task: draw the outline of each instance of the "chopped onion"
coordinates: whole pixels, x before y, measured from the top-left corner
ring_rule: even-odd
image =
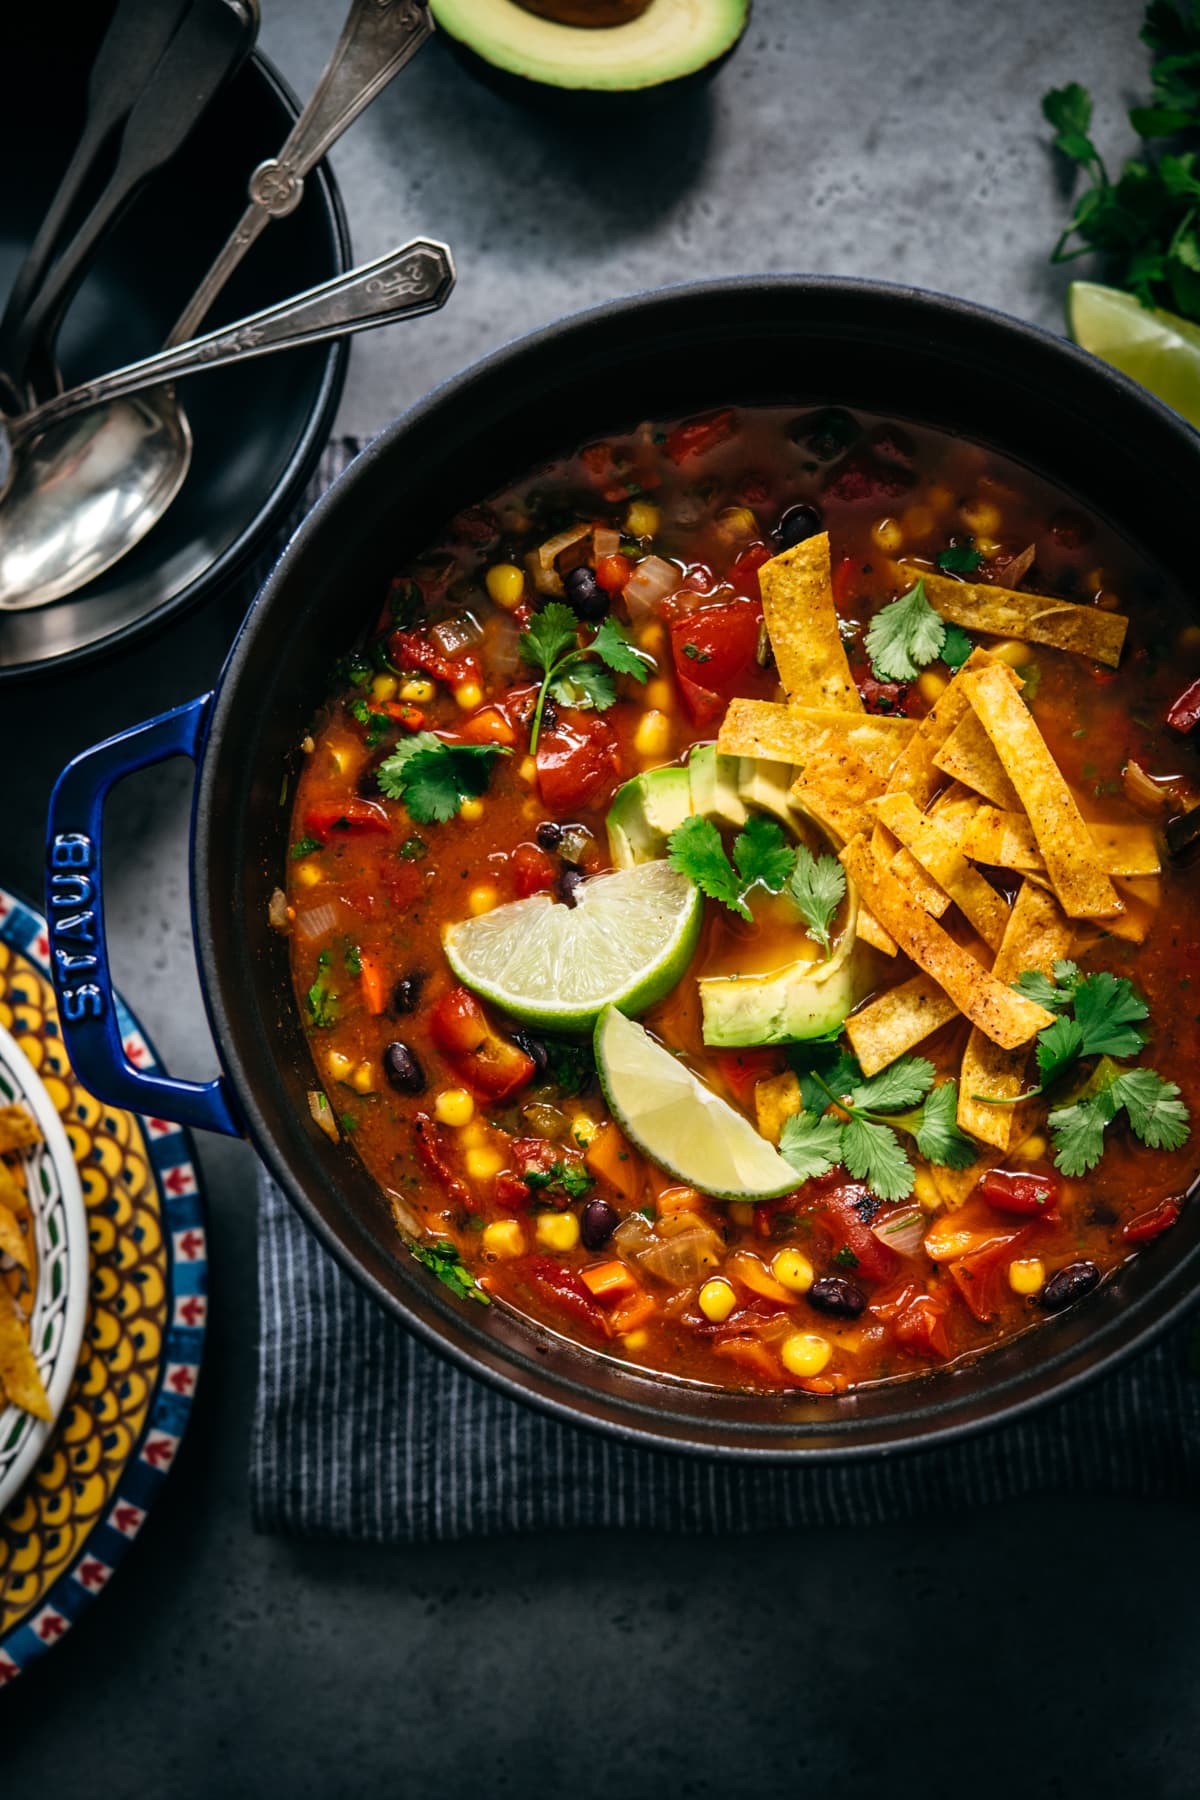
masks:
[[[580,864],[584,863],[588,850],[595,847],[595,839],[590,832],[580,826],[571,826],[566,829],[558,845],[558,852],[565,861]]]
[[[270,926],[277,931],[285,933],[290,931],[292,921],[285,894],[281,888],[275,887],[270,897],[268,911],[268,921]]]
[[[511,678],[524,668],[531,681],[530,665],[520,654],[521,631],[510,614],[505,613],[499,616],[490,629],[486,658],[486,665],[490,673],[503,679]]]
[[[636,1256],[640,1251],[651,1248],[657,1241],[649,1221],[638,1211],[626,1217],[614,1230],[612,1240],[617,1249],[627,1256]]]
[[[309,1090],[307,1096],[310,1113],[314,1121],[329,1139],[335,1143],[340,1141],[339,1129],[331,1107],[325,1094],[319,1090]]]
[[[526,557],[526,563],[537,591],[544,595],[562,597],[565,591],[561,577],[556,567],[556,560],[563,551],[590,535],[592,528],[589,524],[580,524],[563,530],[545,541],[537,550]]]
[[[593,531],[593,547],[596,561],[620,553],[621,532],[610,528],[597,526]]]
[[[483,636],[482,626],[471,613],[467,612],[441,622],[431,628],[430,636],[445,656],[453,658],[460,655],[471,646],[480,642]]]
[[[1174,777],[1159,781],[1152,777],[1131,757],[1122,769],[1122,779],[1126,798],[1140,811],[1153,816],[1159,814],[1168,803],[1174,781]]]
[[[665,1242],[638,1253],[636,1259],[644,1270],[673,1286],[695,1283],[720,1263],[721,1241],[709,1227],[698,1226],[681,1233]]]
[[[632,620],[636,623],[644,619],[660,601],[677,590],[683,578],[678,565],[654,555],[642,558],[633,575],[625,585],[623,593]]]
[[[295,933],[303,942],[310,942],[327,935],[335,928],[338,922],[338,912],[333,903],[327,902],[297,915],[295,921]]]
[[[424,1227],[415,1213],[410,1209],[402,1198],[390,1190],[387,1191],[393,1217],[400,1231],[411,1239],[419,1241],[424,1236]]]
[[[921,1246],[926,1232],[927,1221],[920,1206],[913,1205],[900,1208],[873,1223],[871,1229],[879,1241],[903,1256],[914,1255]]]

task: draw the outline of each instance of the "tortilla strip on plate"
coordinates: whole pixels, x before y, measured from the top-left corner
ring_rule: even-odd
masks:
[[[1030,1107],[992,1104],[973,1098],[981,1093],[999,1101],[1010,1101],[1022,1091],[1029,1060],[1029,1047],[1005,1051],[973,1028],[962,1061],[957,1118],[960,1129],[1003,1152],[1027,1135]],[[1023,881],[992,971],[998,980],[1009,985],[1026,969],[1035,969],[1049,977],[1055,961],[1069,956],[1073,929],[1054,895],[1031,883]]]
[[[5,1283],[0,1280],[0,1379],[10,1400],[19,1407],[39,1418],[50,1420],[51,1409],[13,1296]]]
[[[6,1254],[22,1269],[29,1270],[29,1250],[15,1214],[5,1203],[0,1202],[0,1254]]]
[[[965,1016],[1002,1046],[1012,1049],[1027,1042],[1054,1019],[1048,1011],[1002,984],[930,917],[891,872],[876,862],[864,837],[849,842],[841,854],[843,865],[875,917],[916,965],[935,979]]]
[[[993,951],[999,948],[1010,916],[1008,906],[999,893],[968,862],[953,833],[945,825],[920,813],[908,794],[885,795],[873,804],[878,816],[923,869],[959,907],[960,911]]]
[[[821,533],[798,544],[762,565],[758,572],[766,626],[779,674],[790,703],[861,714],[864,704],[851,675],[833,599],[828,533]]]
[[[1128,623],[1127,617],[1092,606],[1082,606],[1051,597],[979,583],[965,583],[906,564],[906,571],[922,579],[928,600],[941,617],[964,628],[1005,638],[1032,642],[1079,654],[1113,667],[1118,667]]]
[[[1100,917],[1122,913],[1124,904],[1104,871],[1098,851],[1068,786],[1027,707],[996,668],[971,673],[965,680],[972,706],[989,737],[1019,797],[1019,804],[1028,816],[1048,874],[1065,912],[1072,917]]]
[[[958,1008],[932,977],[922,973],[884,992],[846,1020],[845,1031],[865,1076],[870,1077],[909,1051],[919,1042],[958,1015]]]
[[[23,1179],[12,1171],[4,1162],[0,1160],[0,1204],[4,1205],[19,1217],[27,1215],[29,1209],[28,1197]]]
[[[979,862],[1020,871],[1044,871],[1045,865],[1026,814],[1003,811],[991,806],[980,807],[965,830],[962,847],[966,855]],[[1160,873],[1161,863],[1152,826],[1137,824],[1101,824],[1089,821],[1087,826],[1108,876],[1148,876]]]
[[[838,742],[847,745],[884,781],[915,728],[913,721],[898,716],[834,713],[826,709],[784,705],[735,697],[727,708],[718,736],[718,753],[803,765],[834,728]]]
[[[1018,812],[1021,808],[1020,798],[978,717],[974,712],[968,712],[933,758],[937,767],[1000,808]]]

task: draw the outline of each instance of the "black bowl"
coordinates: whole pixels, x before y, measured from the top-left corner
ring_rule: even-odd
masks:
[[[0,681],[59,671],[159,626],[241,575],[288,517],[326,441],[341,393],[348,353],[346,341],[295,351],[197,377],[179,389],[194,431],[194,455],[186,483],[166,515],[127,557],[71,597],[35,612],[0,615]],[[117,227],[66,318],[59,356],[68,385],[156,351],[244,209],[249,174],[260,161],[279,150],[299,109],[295,98],[266,59],[254,54],[214,102],[174,161],[154,178]],[[0,296],[5,294],[68,160],[80,127],[87,69],[107,9],[68,5],[67,10],[6,8],[0,38],[5,97],[0,113],[0,165],[9,172],[0,201]],[[339,194],[323,165],[307,179],[305,196],[294,214],[269,226],[224,290],[204,330],[334,276],[351,265],[348,234]]]
[[[932,1443],[1009,1418],[1097,1373],[1160,1329],[1190,1300],[1200,1265],[1200,1207],[1188,1208],[1174,1230],[1077,1307],[960,1369],[937,1372],[830,1401],[723,1393],[634,1371],[504,1314],[454,1301],[399,1247],[384,1198],[350,1147],[330,1144],[310,1123],[305,1096],[315,1075],[290,986],[286,944],[267,924],[268,897],[285,869],[288,809],[280,804],[280,777],[326,688],[331,664],[370,613],[388,576],[428,541],[440,521],[551,455],[647,416],[672,416],[734,401],[849,405],[958,432],[1019,459],[1128,532],[1171,577],[1194,568],[1193,497],[1200,483],[1200,438],[1141,389],[1056,337],[972,305],[906,289],[840,279],[767,277],[684,287],[621,301],[522,339],[446,385],[374,441],[312,511],[262,589],[226,665],[202,736],[192,859],[193,901],[202,983],[232,1102],[269,1167],[320,1239],[388,1310],[470,1371],[562,1417],[669,1448],[792,1461],[878,1454]],[[68,1027],[68,1048],[91,1084],[129,1102],[103,1065],[102,1024]],[[89,831],[87,761],[64,778],[53,829]],[[115,744],[91,754],[95,771],[133,761],[141,752]],[[175,1096],[152,1097],[170,1117]]]

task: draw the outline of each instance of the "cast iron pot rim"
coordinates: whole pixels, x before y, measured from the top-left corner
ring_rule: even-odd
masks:
[[[391,1316],[472,1377],[575,1428],[588,1428],[644,1448],[717,1460],[796,1467],[901,1456],[954,1443],[1016,1421],[1052,1401],[1064,1399],[1157,1339],[1193,1304],[1194,1293],[1186,1277],[1200,1259],[1200,1246],[1166,1266],[1152,1293],[1141,1297],[1139,1319],[1130,1327],[1127,1314],[1105,1322],[1090,1334],[1085,1346],[1064,1345],[1029,1369],[1010,1376],[979,1402],[984,1415],[945,1420],[940,1415],[964,1410],[965,1396],[940,1392],[913,1418],[898,1420],[896,1435],[888,1443],[846,1439],[820,1445],[714,1442],[656,1431],[651,1413],[640,1403],[603,1398],[625,1418],[593,1417],[554,1393],[535,1391],[516,1373],[486,1365],[416,1312],[365,1268],[322,1217],[291,1169],[257,1105],[251,1073],[232,1049],[218,971],[217,938],[202,921],[213,916],[203,844],[211,811],[209,741],[220,737],[235,701],[238,673],[278,588],[353,481],[383,458],[413,425],[434,415],[446,397],[567,335],[648,305],[668,308],[696,299],[745,294],[822,293],[902,303],[931,319],[953,315],[980,329],[1003,329],[1016,343],[1029,342],[1087,370],[1092,378],[1117,388],[1154,415],[1195,454],[1200,450],[1200,433],[1141,386],[1052,331],[995,309],[937,291],[859,277],[769,273],[680,283],[632,293],[563,317],[512,339],[444,381],[376,434],[309,510],[261,585],[231,648],[213,693],[196,780],[192,841],[192,911],[204,998],[223,1066],[237,1096],[252,1144],[306,1225],[346,1272]],[[915,1392],[936,1376],[917,1375],[898,1385]],[[1176,1294],[1161,1305],[1161,1296],[1173,1287]],[[1083,1366],[1063,1369],[1083,1355]],[[1144,1317],[1155,1299],[1161,1308]]]
[[[56,677],[112,655],[134,641],[154,634],[201,602],[225,592],[263,550],[271,533],[279,529],[306,487],[332,429],[346,379],[351,342],[345,336],[330,343],[312,405],[304,428],[285,468],[242,533],[182,589],[148,611],[99,639],[43,660],[0,666],[0,684]],[[322,159],[306,179],[319,195],[334,254],[331,277],[351,268],[352,250],[344,203],[328,158]],[[294,122],[301,110],[299,98],[273,63],[257,48],[246,59]]]

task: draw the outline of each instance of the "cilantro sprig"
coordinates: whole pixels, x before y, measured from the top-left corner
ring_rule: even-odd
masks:
[[[831,954],[829,927],[846,892],[845,874],[838,859],[830,855],[815,857],[806,846],[800,845],[795,854],[795,864],[786,889],[807,924],[810,936],[820,945],[826,960]]]
[[[800,1075],[803,1110],[784,1124],[779,1148],[802,1181],[822,1176],[841,1163],[855,1179],[863,1180],[881,1200],[892,1201],[907,1198],[912,1192],[916,1173],[899,1134],[911,1135],[920,1154],[930,1162],[955,1168],[967,1167],[977,1159],[976,1145],[956,1127],[958,1087],[953,1079],[936,1086],[934,1066],[925,1059],[906,1055],[875,1076],[865,1080],[855,1058],[837,1049],[831,1062],[815,1055]]]
[[[583,1197],[593,1185],[589,1171],[579,1163],[556,1160],[545,1170],[527,1169],[522,1177],[532,1193],[540,1195],[548,1202],[553,1202],[556,1198],[574,1201]]]
[[[463,1264],[457,1247],[451,1240],[435,1240],[429,1243],[423,1243],[412,1240],[408,1246],[416,1260],[429,1270],[458,1297],[474,1300],[485,1305],[490,1304],[490,1298]]]
[[[419,823],[444,823],[457,815],[465,799],[478,797],[486,791],[494,757],[512,754],[506,747],[495,745],[451,745],[428,731],[421,731],[402,741],[379,766],[377,773],[380,789],[389,798],[402,801],[413,819]]]
[[[920,668],[939,658],[956,670],[971,652],[971,640],[961,628],[946,624],[929,602],[922,577],[918,577],[913,587],[881,610],[872,620],[865,637],[865,645],[875,676],[880,679],[901,682],[915,681]]]
[[[935,558],[936,566],[941,572],[951,574],[970,574],[976,572],[985,560],[982,553],[972,544],[956,544],[948,546],[937,554]]]
[[[829,926],[845,892],[845,877],[839,861],[831,856],[815,857],[806,846],[791,847],[779,825],[760,814],[752,814],[734,842],[731,862],[713,821],[695,814],[670,833],[667,846],[669,862],[707,895],[750,921],[753,916],[747,899],[756,886],[776,895],[786,890],[827,958],[830,954]]]
[[[606,617],[588,643],[582,646],[578,642],[579,620],[569,607],[553,601],[532,618],[519,643],[521,656],[543,672],[531,729],[530,753],[535,754],[547,695],[568,706],[605,710],[616,702],[615,674],[627,674],[644,684],[654,661],[635,647],[615,620]]]

